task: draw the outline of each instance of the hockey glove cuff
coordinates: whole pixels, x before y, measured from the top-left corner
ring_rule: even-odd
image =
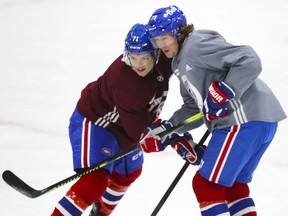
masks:
[[[234,98],[235,97],[235,93],[231,87],[225,83],[221,81],[214,81],[210,86],[208,90],[208,94],[204,102],[203,111],[205,118],[210,121],[215,120],[213,119],[223,118],[228,115],[228,110],[227,106],[228,101]]]
[[[157,120],[153,122],[150,126],[145,129],[140,138],[140,146],[143,151],[147,153],[153,152],[157,152],[162,151],[169,145],[169,141],[171,137],[174,137],[173,133],[165,136],[161,138],[157,135],[160,133],[172,127],[172,124],[166,120],[161,122],[161,119],[157,119]]]
[[[205,151],[205,147],[201,145],[196,145],[198,144],[194,143],[192,137],[190,133],[186,132],[183,137],[179,137],[179,139],[175,140],[174,144],[172,144],[172,146],[177,153],[185,160],[186,160],[193,165],[199,165]]]

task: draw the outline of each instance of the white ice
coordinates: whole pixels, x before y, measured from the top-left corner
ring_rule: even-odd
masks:
[[[219,31],[232,44],[249,44],[260,54],[263,64],[263,72],[260,77],[267,82],[278,97],[288,114],[288,101],[287,86],[288,74],[288,0],[247,0],[239,1],[219,0],[193,1],[183,0],[165,1],[142,0],[138,1],[128,0],[97,1],[93,0],[0,0],[0,173],[9,168],[30,185],[38,189],[46,187],[73,174],[71,151],[67,132],[68,122],[83,87],[101,75],[110,64],[123,51],[123,42],[130,27],[137,22],[145,24],[154,10],[160,7],[176,4],[186,12],[188,22],[193,22],[197,29],[213,29]],[[279,124],[279,131],[256,171],[251,185],[251,194],[255,200],[259,216],[287,216],[288,172],[287,119]],[[131,187],[113,214],[121,216],[149,216],[185,162],[168,148],[164,153],[145,155],[144,173]],[[0,216],[28,216],[50,215],[58,201],[72,184],[68,184],[36,199],[30,199],[13,190],[1,178],[0,183]],[[200,215],[197,203],[191,187],[191,179],[197,168],[190,166],[163,206],[158,215],[162,216],[183,215]],[[168,118],[181,104],[178,88],[178,80],[174,77],[171,81],[171,90],[162,114],[163,119]],[[201,128],[192,132],[196,141],[203,135],[205,128]]]

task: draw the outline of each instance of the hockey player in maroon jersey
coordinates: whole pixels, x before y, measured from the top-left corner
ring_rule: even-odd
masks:
[[[172,73],[171,68],[171,61],[163,54],[154,49],[149,39],[146,25],[139,24],[135,24],[128,33],[125,42],[125,49],[124,54],[119,56],[102,75],[95,81],[87,85],[83,90],[75,110],[70,119],[69,134],[73,152],[74,171],[85,168],[102,161],[138,143],[143,130],[158,118],[164,104],[168,90],[168,82]],[[120,159],[98,170],[82,176],[67,192],[65,196],[59,201],[51,216],[71,215],[76,216],[81,215],[86,209],[94,203],[90,216],[100,215],[103,216],[110,215],[131,184],[140,176],[142,168],[143,158],[143,154],[140,148],[139,149]]]
[[[179,79],[184,103],[173,115],[169,120],[173,124],[177,124],[189,116],[202,111],[204,115],[203,121],[212,135],[202,159],[199,170],[195,175],[192,182],[193,189],[199,204],[202,216],[226,216],[230,215],[237,216],[256,216],[257,213],[254,202],[250,195],[248,183],[252,181],[253,174],[260,160],[272,141],[277,129],[278,122],[287,117],[280,103],[271,90],[259,77],[262,67],[260,58],[252,48],[246,45],[236,46],[226,42],[224,38],[217,32],[212,30],[194,30],[193,24],[187,24],[185,14],[176,6],[171,6],[157,9],[150,18],[148,25],[152,43],[163,51],[168,58],[172,58],[172,70]],[[195,163],[190,157],[196,153],[191,149],[189,140],[184,137],[172,145],[177,147],[177,152],[191,163]],[[160,140],[148,138],[142,145],[147,152],[163,150],[168,141],[164,145]],[[188,130],[187,126],[184,132]]]

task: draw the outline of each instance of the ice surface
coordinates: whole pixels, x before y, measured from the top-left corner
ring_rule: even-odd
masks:
[[[260,77],[269,84],[288,114],[288,98],[287,94],[288,66],[287,54],[288,50],[288,1],[284,0],[245,0],[236,2],[225,0],[190,1],[184,0],[151,1],[113,0],[107,1],[81,0],[0,0],[0,173],[9,168],[30,185],[39,190],[73,174],[71,152],[67,130],[69,118],[84,86],[98,77],[123,50],[123,42],[130,27],[136,23],[145,23],[156,8],[176,4],[186,12],[188,22],[193,22],[197,29],[213,29],[218,31],[230,42],[236,44],[248,44],[254,47],[261,57],[263,64],[263,72]],[[287,136],[288,126],[287,120],[280,123],[278,132],[255,174],[251,189],[251,193],[256,203],[260,216],[282,216],[287,214],[286,206],[288,190],[288,155]],[[168,149],[163,153],[146,155],[143,174],[130,189],[116,209],[113,215],[128,216],[145,216],[150,215],[184,163],[172,150]],[[41,197],[34,199],[27,198],[13,190],[1,178],[0,183],[0,215],[11,216],[21,215],[28,216],[50,215],[55,205],[71,185],[71,183]],[[191,179],[197,168],[190,166],[160,211],[158,216],[183,215],[200,215],[191,185]],[[171,90],[162,114],[163,119],[168,118],[181,104],[178,88],[178,80],[174,77],[171,81]],[[206,130],[202,127],[193,133],[195,140],[199,140]]]

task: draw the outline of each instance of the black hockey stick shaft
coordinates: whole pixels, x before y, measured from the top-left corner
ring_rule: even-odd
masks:
[[[161,199],[155,208],[151,215],[152,216],[156,216],[164,204],[175,187],[189,166],[190,164],[187,160],[173,181]],[[198,144],[199,145],[203,145],[206,140],[208,137],[210,133],[208,129],[202,137]]]
[[[139,148],[139,144],[136,145],[109,158],[86,169],[81,170],[75,174],[67,178],[56,183],[41,190],[38,190],[33,188],[27,184],[12,172],[13,171],[8,170],[4,171],[2,175],[3,180],[9,185],[17,191],[30,198],[35,198],[54,190],[68,183],[81,177],[82,176],[102,168],[108,164],[125,156],[131,153],[137,149]],[[173,132],[174,131],[181,128],[186,125],[194,121],[198,120],[203,117],[202,113],[197,113],[199,114],[194,115],[173,127],[168,130],[162,132],[157,135],[161,137]]]
[[[30,198],[35,198],[40,196],[46,193],[54,190],[70,182],[79,178],[84,175],[88,174],[101,168],[108,164],[129,154],[139,148],[139,145],[136,145],[123,152],[121,152],[105,160],[90,167],[86,169],[81,170],[75,174],[67,178],[56,183],[41,190],[38,190],[33,188],[27,184],[12,172],[13,171],[8,170],[4,171],[2,175],[3,180],[9,185],[17,191]]]

